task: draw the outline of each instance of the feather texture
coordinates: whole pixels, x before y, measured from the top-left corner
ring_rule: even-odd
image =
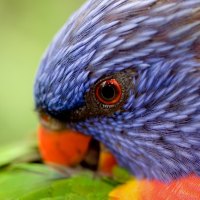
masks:
[[[116,157],[120,165],[128,169],[137,177],[141,179],[156,179],[167,182],[193,174],[200,175],[200,105],[199,101],[200,95],[200,61],[199,57],[200,35],[200,2],[196,0],[144,0],[89,0],[69,21],[56,36],[46,53],[42,61],[36,78],[35,93],[36,109],[43,110],[55,118],[65,117],[66,126],[88,135],[92,136],[104,143]],[[88,103],[87,96],[94,96],[91,89],[98,80],[120,72],[127,75],[129,89],[127,93],[128,97],[120,109],[103,116],[97,108],[94,112]],[[87,107],[88,112],[83,115],[81,120],[77,119],[76,122],[69,120],[70,113],[81,113]]]

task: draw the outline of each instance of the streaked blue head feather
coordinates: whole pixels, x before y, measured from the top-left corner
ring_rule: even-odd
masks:
[[[111,74],[129,69],[134,70],[137,75],[132,77],[132,88],[129,92],[128,97],[123,106],[123,111],[118,111],[110,115],[89,117],[74,123],[69,121],[69,126],[82,132],[93,136],[104,143],[115,155],[121,165],[131,170],[134,175],[141,178],[154,178],[166,181],[192,173],[200,174],[200,69],[200,4],[199,0],[171,0],[167,1],[155,0],[108,0],[90,0],[76,13],[72,16],[68,23],[64,26],[54,39],[43,58],[37,74],[35,85],[35,97],[36,107],[50,113],[60,113],[77,109],[85,104],[85,95],[97,80]]]

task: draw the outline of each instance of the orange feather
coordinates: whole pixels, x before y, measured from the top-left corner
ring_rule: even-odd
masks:
[[[141,200],[200,200],[200,177],[193,175],[186,177],[173,181],[172,182],[167,184],[159,182],[160,181],[145,181],[145,180],[140,182],[140,188]]]
[[[200,200],[200,177],[194,176],[196,175],[192,175],[187,177],[179,179],[180,180],[175,180],[169,183],[164,183],[157,181],[138,180],[134,179],[131,180],[125,184],[121,185],[113,190],[109,195],[109,200]]]

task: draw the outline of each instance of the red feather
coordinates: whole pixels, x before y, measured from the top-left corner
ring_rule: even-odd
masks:
[[[200,200],[200,177],[193,175],[177,180],[173,181],[172,182],[167,184],[156,181],[141,181],[140,185],[139,189],[140,187],[141,200]]]

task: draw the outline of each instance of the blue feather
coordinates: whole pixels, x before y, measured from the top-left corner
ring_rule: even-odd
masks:
[[[36,108],[41,109],[50,114],[71,112],[87,104],[86,95],[98,80],[102,78],[120,71],[130,70],[135,72],[133,76],[127,72],[127,77],[131,76],[131,82],[127,98],[121,109],[107,115],[98,115],[79,120],[75,123],[71,121],[67,122],[67,126],[94,137],[104,143],[116,157],[120,165],[128,169],[139,178],[158,179],[162,181],[168,181],[193,173],[200,175],[200,67],[199,47],[200,43],[200,0],[179,0],[175,2],[171,0],[166,1],[156,0],[102,0],[89,0],[78,12],[74,14],[53,40],[42,60],[35,80],[35,96]]]

